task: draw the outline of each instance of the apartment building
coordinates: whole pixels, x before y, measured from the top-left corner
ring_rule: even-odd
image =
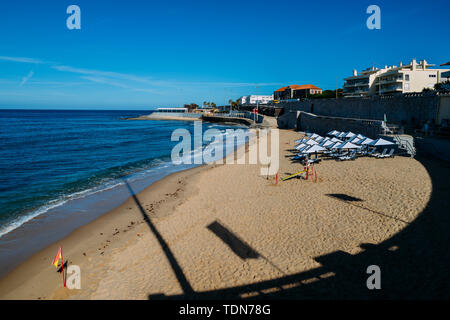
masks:
[[[386,66],[382,69],[374,68],[367,69],[358,74],[356,70],[353,71],[353,76],[345,78],[344,93],[344,97],[356,97],[376,95],[382,95],[396,93],[421,92],[425,88],[433,88],[435,84],[447,80],[447,78],[443,78],[442,74],[449,70],[445,69],[433,69],[433,64],[428,64],[426,60],[417,61],[414,58],[410,64],[404,65],[400,62],[399,66]]]
[[[243,97],[239,98],[240,104],[245,105],[246,105],[267,104],[275,99],[273,95],[249,95],[247,96],[241,96]]]

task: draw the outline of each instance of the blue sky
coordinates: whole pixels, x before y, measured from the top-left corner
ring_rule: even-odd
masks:
[[[450,60],[450,49],[448,17],[450,5],[448,0],[419,1],[301,1],[232,1],[176,1],[129,0],[125,1],[75,0],[37,1],[0,1],[0,108],[18,108],[147,109],[160,106],[179,106],[184,103],[210,101],[221,104],[246,94],[269,94],[281,86],[292,84],[314,84],[324,89],[342,87],[344,77],[349,76],[354,68],[361,70],[372,65],[381,66],[408,62],[413,58],[424,59],[437,65]],[[75,4],[81,8],[81,30],[70,30],[66,28],[67,6]],[[381,8],[381,30],[368,30],[366,8],[373,3]]]

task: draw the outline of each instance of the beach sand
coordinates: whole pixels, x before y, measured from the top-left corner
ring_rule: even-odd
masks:
[[[330,272],[308,277],[309,273],[324,267],[316,258],[342,251],[348,257],[359,256],[364,250],[360,244],[378,245],[408,227],[426,207],[432,193],[432,182],[427,170],[419,161],[405,156],[386,159],[362,158],[353,161],[338,162],[331,159],[316,165],[317,179],[293,179],[275,184],[275,177],[260,176],[260,165],[208,165],[173,174],[154,184],[119,207],[33,256],[0,280],[0,299],[143,299],[173,296],[188,296],[192,293],[213,292],[232,288],[249,286],[248,290],[240,289],[233,295],[244,297],[284,290],[335,276]],[[61,276],[50,263],[61,244],[68,262],[81,267],[82,290],[61,289]],[[290,130],[280,130],[280,178],[301,170],[302,166],[286,157],[301,134]],[[251,285],[275,279],[290,279],[289,275],[306,275],[299,280],[275,282],[256,292],[252,292]],[[449,169],[444,167],[442,173],[448,177]]]

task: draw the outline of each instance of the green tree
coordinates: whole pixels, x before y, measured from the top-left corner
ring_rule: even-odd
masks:
[[[450,91],[450,80],[446,80],[448,81],[438,83],[434,85],[434,89],[437,91]]]

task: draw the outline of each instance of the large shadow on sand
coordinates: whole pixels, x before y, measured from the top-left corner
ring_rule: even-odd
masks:
[[[450,163],[420,156],[416,159],[426,168],[432,181],[433,189],[430,199],[426,207],[412,223],[406,225],[404,229],[392,237],[377,245],[361,243],[360,247],[364,250],[355,256],[342,251],[338,251],[314,258],[321,264],[319,268],[266,281],[217,290],[202,292],[195,292],[184,275],[180,277],[181,268],[176,263],[170,263],[179,280],[184,293],[180,295],[168,296],[162,295],[150,295],[148,299],[281,299],[450,299]],[[369,275],[366,271],[369,265],[378,265],[381,270],[381,290],[367,290],[366,282]],[[164,242],[160,242],[166,254],[171,251]],[[169,260],[176,261],[171,252],[168,256]],[[135,196],[135,200],[145,214],[141,206]],[[149,225],[156,235],[154,226]]]

